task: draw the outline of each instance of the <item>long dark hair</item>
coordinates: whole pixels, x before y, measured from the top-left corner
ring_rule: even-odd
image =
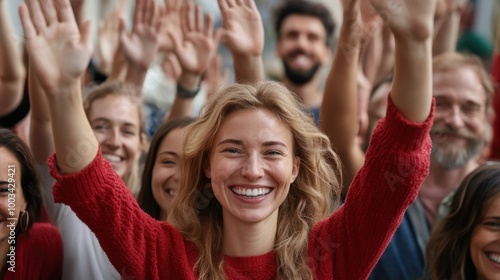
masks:
[[[0,129],[0,147],[4,147],[12,153],[20,164],[20,166],[16,168],[16,172],[20,172],[21,176],[21,182],[16,182],[16,186],[21,186],[23,194],[27,205],[25,210],[29,216],[29,221],[26,228],[23,230],[17,223],[16,232],[20,233],[25,231],[29,231],[33,224],[38,218],[40,214],[42,201],[39,186],[39,180],[34,160],[29,149],[25,143],[11,131],[7,129]]]
[[[467,176],[462,182],[454,196],[448,214],[433,232],[429,241],[426,254],[426,257],[432,272],[432,279],[446,279],[469,280],[477,278],[476,269],[472,261],[469,248],[473,231],[481,221],[493,200],[499,197],[500,193],[500,164],[483,165]]]
[[[150,148],[146,158],[145,165],[142,176],[141,185],[137,200],[141,208],[147,213],[155,219],[160,220],[160,214],[161,210],[159,205],[154,198],[152,191],[152,174],[156,159],[159,147],[166,136],[175,129],[186,127],[194,121],[194,118],[188,117],[184,117],[171,120],[161,125],[155,134],[151,142]]]

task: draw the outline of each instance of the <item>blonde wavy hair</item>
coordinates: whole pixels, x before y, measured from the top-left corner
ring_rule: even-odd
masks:
[[[168,221],[180,230],[186,240],[193,242],[198,247],[199,257],[194,269],[200,279],[227,279],[225,275],[222,249],[223,237],[222,208],[212,192],[210,182],[203,172],[203,167],[207,164],[216,133],[227,115],[238,110],[251,109],[264,109],[274,113],[279,119],[291,129],[294,140],[295,156],[301,159],[298,176],[290,188],[289,194],[279,209],[275,252],[278,270],[276,279],[313,279],[313,274],[307,262],[307,250],[310,231],[316,223],[329,215],[331,211],[338,203],[341,187],[341,167],[339,159],[332,149],[329,140],[313,123],[312,119],[294,95],[282,85],[275,82],[264,82],[253,85],[234,84],[221,89],[208,101],[199,119],[188,127],[184,139],[184,157],[181,170],[180,191],[174,202]]]

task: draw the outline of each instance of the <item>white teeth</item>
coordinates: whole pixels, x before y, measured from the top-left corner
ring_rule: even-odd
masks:
[[[120,162],[121,160],[121,158],[119,156],[107,154],[103,154],[103,157],[110,162],[115,163]]]
[[[500,264],[500,256],[499,254],[489,253],[488,256],[488,258],[497,263]]]
[[[266,188],[255,188],[251,189],[238,187],[235,187],[231,190],[235,193],[242,196],[252,197],[256,197],[261,196],[268,194],[271,190],[272,189]]]

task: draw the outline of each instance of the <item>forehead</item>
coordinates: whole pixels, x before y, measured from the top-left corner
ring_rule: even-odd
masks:
[[[89,119],[91,122],[98,119],[103,119],[121,124],[129,124],[139,126],[140,121],[139,117],[138,106],[134,103],[127,97],[121,96],[108,95],[108,96],[94,100],[91,106],[90,110]]]
[[[479,78],[472,68],[468,67],[464,67],[455,70],[443,72],[435,72],[433,75],[433,93],[435,97],[450,98],[461,100],[465,100],[474,101],[480,104],[484,104],[486,100],[486,93],[485,93]]]
[[[494,216],[500,217],[500,195],[497,195],[496,198],[493,199],[487,209],[486,212],[485,216],[489,217]]]
[[[182,137],[185,130],[185,128],[176,128],[169,132],[163,139],[159,147],[158,152],[169,151],[173,151],[177,153],[181,153],[179,152],[182,151]]]
[[[216,143],[226,139],[233,139],[240,140],[246,143],[261,143],[269,141],[278,141],[283,142],[286,146],[291,146],[293,142],[293,137],[291,128],[280,120],[275,114],[268,110],[264,109],[243,109],[231,113],[226,116],[222,122],[215,136]]]
[[[280,35],[286,34],[292,32],[304,32],[313,33],[319,36],[326,37],[326,31],[324,26],[322,22],[319,18],[313,16],[307,15],[291,14],[284,19],[280,31]]]

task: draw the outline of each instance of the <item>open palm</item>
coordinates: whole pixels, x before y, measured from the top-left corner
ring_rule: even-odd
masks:
[[[238,1],[230,0],[218,0],[219,5],[222,15],[221,41],[230,49],[232,53],[243,55],[261,55],[264,47],[264,30],[262,20],[259,12],[253,0]]]
[[[30,62],[43,87],[49,92],[59,86],[70,85],[75,83],[82,75],[88,66],[92,52],[92,46],[90,38],[90,26],[89,22],[83,23],[81,33],[78,28],[75,20],[68,0],[59,1],[55,6],[48,0],[41,5],[49,5],[45,8],[48,12],[42,14],[40,6],[31,4],[28,8],[25,3],[20,6],[20,14],[26,39],[26,47],[30,58]]]

